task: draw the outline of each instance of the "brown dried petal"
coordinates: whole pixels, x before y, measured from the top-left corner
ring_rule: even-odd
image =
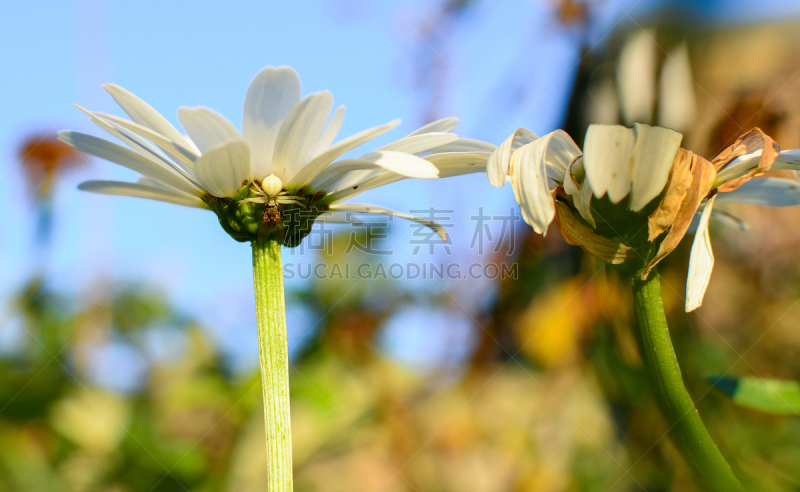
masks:
[[[556,200],[555,217],[557,226],[564,240],[569,244],[579,246],[591,254],[613,264],[620,264],[633,254],[632,248],[620,243],[599,236],[579,218],[570,206],[560,200]],[[564,196],[563,189],[559,188],[555,192],[560,196]]]
[[[691,168],[694,154],[686,149],[680,148],[676,154],[670,173],[664,196],[655,211],[649,216],[648,225],[649,234],[647,239],[651,242],[671,227],[687,192],[691,186],[693,179]]]
[[[718,187],[718,192],[727,192],[732,191],[751,178],[759,176],[767,172],[779,155],[780,149],[777,143],[759,128],[754,128],[741,136],[729,147],[723,151],[711,161],[718,173],[722,170],[732,161],[740,156],[752,153],[763,148],[758,166],[747,174],[741,177],[729,181]]]
[[[648,265],[642,275],[642,279],[646,279],[652,269],[665,257],[676,248],[688,229],[701,202],[710,191],[716,177],[716,172],[713,164],[698,155],[692,154],[691,159],[691,170],[692,182],[683,199],[666,236],[661,243],[655,256]]]

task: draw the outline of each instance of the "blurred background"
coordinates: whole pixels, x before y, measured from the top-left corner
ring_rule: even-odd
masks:
[[[800,148],[800,4],[793,0],[448,0],[246,2],[78,0],[11,2],[0,19],[0,149],[0,274],[0,490],[18,491],[265,491],[265,453],[249,246],[225,236],[212,213],[137,199],[119,199],[77,192],[76,183],[88,179],[132,179],[123,168],[78,154],[54,140],[56,130],[71,129],[100,134],[72,104],[121,115],[100,84],[114,82],[139,95],[177,125],[178,106],[208,105],[239,124],[245,89],[264,65],[291,65],[299,72],[306,93],[328,89],[347,110],[342,136],[401,117],[404,124],[375,143],[375,148],[439,117],[458,115],[458,135],[498,144],[521,125],[539,134],[563,127],[580,143],[588,123],[657,123],[684,132],[684,146],[709,158],[757,125],[787,148]],[[481,174],[433,182],[407,181],[364,194],[361,201],[405,211],[434,209],[450,228],[452,244],[418,248],[417,231],[399,220],[367,228],[331,228],[323,248],[308,244],[284,252],[284,263],[300,273],[317,264],[512,266],[518,278],[315,279],[301,274],[287,279],[295,475],[297,491],[696,491],[647,390],[631,329],[630,289],[613,271],[551,233],[543,238],[510,215],[516,208],[510,188],[493,189]],[[661,267],[666,307],[684,377],[708,428],[750,490],[800,491],[800,418],[768,416],[736,407],[705,382],[709,374],[800,379],[800,210],[729,207],[730,219],[713,225],[716,265],[703,308],[688,316],[682,310],[689,245],[684,244]]]

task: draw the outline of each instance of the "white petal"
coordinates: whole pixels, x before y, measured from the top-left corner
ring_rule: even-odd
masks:
[[[460,138],[450,143],[430,150],[428,151],[432,153],[457,152],[483,152],[490,153],[494,151],[497,147],[491,144],[482,141]]]
[[[235,140],[220,144],[205,151],[197,162],[195,170],[197,178],[204,187],[213,195],[219,197],[228,197],[236,195],[241,187],[247,182],[252,180],[252,168],[250,162],[250,154],[248,145],[242,140]]]
[[[550,192],[545,160],[549,141],[553,138],[553,132],[539,139],[520,148],[514,152],[511,159],[510,176],[515,197],[520,206],[523,218],[538,234],[544,234],[555,215],[555,206]]]
[[[460,152],[445,152],[428,155],[423,158],[436,166],[439,171],[439,178],[442,178],[479,172],[485,172],[490,153],[488,152]]]
[[[377,207],[371,205],[355,204],[337,204],[329,206],[329,210],[333,211],[387,215],[403,218],[421,224],[430,228],[440,236],[443,240],[447,240],[447,234],[445,228],[440,224],[434,221],[417,217],[411,215]]]
[[[78,189],[95,193],[118,196],[126,196],[144,198],[166,202],[196,208],[207,208],[204,202],[197,197],[171,190],[166,188],[136,183],[121,182],[117,181],[96,180],[94,181],[87,181],[80,184]]]
[[[118,104],[133,121],[163,135],[167,138],[176,142],[183,142],[185,138],[166,118],[142,100],[130,92],[114,84],[105,84],[102,86],[111,95]]]
[[[178,111],[178,118],[191,139],[197,146],[200,151],[203,152],[210,148],[231,140],[241,140],[242,137],[230,121],[212,109],[204,107],[189,108],[185,107],[181,107]]]
[[[173,141],[162,135],[146,127],[122,118],[117,117],[109,114],[97,112],[93,112],[94,115],[114,123],[127,129],[153,142],[166,152],[175,157],[185,164],[189,168],[193,168],[195,162],[200,154],[182,144],[183,143]]]
[[[394,151],[415,154],[425,152],[429,150],[452,142],[457,140],[458,136],[452,133],[434,132],[406,137],[397,141],[393,142],[382,147],[378,150]]]
[[[684,131],[691,128],[697,109],[694,87],[695,83],[692,74],[690,58],[687,44],[684,42],[668,54],[662,66],[659,82],[658,126]]]
[[[424,179],[438,178],[439,170],[429,161],[417,156],[400,152],[382,150],[368,153],[360,157],[361,159],[373,162],[387,170],[408,177]]]
[[[273,68],[267,67],[257,74],[248,88],[245,100],[242,124],[242,133],[251,150],[252,154],[254,173],[260,179],[271,174],[271,164],[275,145],[281,126],[291,111],[300,102],[301,92],[301,85],[299,77],[294,70],[288,67]]]
[[[631,166],[635,136],[633,130],[619,125],[590,125],[586,134],[583,151],[583,159],[588,181],[596,198],[601,198],[608,192],[611,203],[618,203],[629,194],[631,187]]]
[[[286,187],[290,189],[300,187],[309,181],[322,171],[327,165],[346,152],[364,144],[397,126],[401,120],[395,120],[384,125],[369,129],[363,131],[344,139],[331,147],[326,151],[313,158],[300,169],[295,175],[284,181]]]
[[[800,183],[793,180],[781,178],[758,178],[744,182],[740,187],[730,192],[717,194],[720,202],[779,207],[783,207],[800,205]]]
[[[277,138],[273,155],[271,171],[284,182],[288,181],[286,177],[295,174],[307,161],[311,157],[311,153],[320,137],[331,110],[333,99],[330,91],[321,91],[321,92],[307,96],[291,111],[283,125]]]
[[[150,142],[124,127],[112,121],[108,120],[77,105],[76,106],[91,117],[92,122],[111,135],[118,139],[149,160],[154,160],[183,177],[194,185],[199,189],[199,185],[193,177],[193,171],[182,166],[176,161],[169,158],[163,153],[161,149]]]
[[[545,162],[548,167],[552,167],[560,173],[559,181],[563,181],[563,176],[571,163],[581,155],[581,151],[568,134],[562,130],[556,130],[547,135],[549,137],[546,143],[542,143],[547,147],[545,154]]]
[[[653,104],[655,99],[658,47],[654,40],[655,34],[653,29],[641,29],[628,37],[620,51],[616,74],[617,84],[623,118],[626,124],[631,124],[637,121],[652,121]]]
[[[638,211],[663,192],[675,157],[682,139],[682,134],[669,129],[636,123],[634,127],[636,135],[636,140],[633,150],[633,162],[631,172],[631,196],[629,208],[634,211]]]
[[[498,147],[494,150],[487,163],[487,172],[488,178],[491,184],[496,187],[505,186],[506,177],[508,173],[511,160],[512,152],[520,147],[537,139],[537,136],[524,128],[519,128]]]
[[[797,171],[800,166],[800,149],[791,149],[787,150],[781,151],[775,162],[773,164],[771,168],[773,170],[789,169],[790,170]],[[760,156],[760,150],[757,155]]]
[[[60,140],[82,151],[120,165],[161,182],[173,188],[191,194],[198,195],[202,192],[187,178],[178,174],[170,168],[154,159],[149,159],[134,151],[100,138],[78,132],[62,131],[58,135]]]
[[[447,117],[430,123],[409,134],[408,137],[434,132],[450,132],[456,127],[459,121],[458,118],[452,117]]]
[[[700,220],[691,249],[686,291],[686,303],[685,308],[686,312],[692,311],[700,306],[707,288],[713,268],[714,260],[708,229],[709,219],[716,196],[714,196],[708,202],[701,216]]]
[[[345,113],[345,106],[339,106],[331,117],[325,129],[320,137],[310,155],[314,157],[329,149],[339,132],[342,124]]]

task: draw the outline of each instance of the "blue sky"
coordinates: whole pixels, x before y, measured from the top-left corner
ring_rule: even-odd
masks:
[[[421,124],[425,110],[414,85],[413,57],[419,26],[435,20],[437,2],[398,0],[329,0],[221,2],[206,0],[161,0],[127,1],[83,0],[55,2],[41,0],[6,4],[0,23],[0,99],[4,103],[0,118],[0,205],[8,212],[0,216],[0,267],[4,280],[0,288],[0,304],[8,305],[8,295],[38,267],[45,264],[51,284],[82,299],[87,289],[115,289],[132,281],[158,284],[179,305],[213,327],[231,351],[243,345],[248,356],[255,325],[249,245],[234,242],[221,231],[213,214],[139,199],[120,199],[77,192],[75,185],[85,179],[132,179],[135,175],[99,159],[62,181],[57,191],[54,245],[45,261],[34,255],[32,215],[15,152],[20,138],[29,132],[70,129],[100,134],[72,104],[122,115],[99,84],[113,82],[136,93],[177,125],[177,107],[203,105],[214,108],[239,126],[245,90],[252,77],[265,65],[290,65],[300,74],[304,94],[325,89],[333,92],[336,104],[347,105],[342,136],[401,117],[404,124],[375,142],[375,146],[409,133]],[[535,0],[483,0],[455,24],[446,42],[436,48],[448,61],[447,77],[437,107],[442,114],[460,116],[459,135],[498,143],[520,125],[542,134],[557,127],[578,59],[576,34],[552,26],[549,3]],[[513,202],[510,190],[491,188],[482,174],[436,182],[405,182],[365,194],[359,201],[402,210],[432,206],[456,210],[453,233],[455,261],[472,258],[466,245],[473,233],[469,219],[481,205],[490,213],[506,213]],[[605,3],[602,22],[594,28],[596,43],[628,12],[635,16],[654,6],[650,1],[618,0]],[[752,16],[750,1],[713,2],[712,8],[733,20]],[[759,15],[779,14],[795,4],[785,1],[759,2]],[[525,87],[524,95],[510,104],[509,88]],[[400,236],[408,235],[404,224],[395,223]],[[422,287],[435,291],[442,286],[429,284]]]

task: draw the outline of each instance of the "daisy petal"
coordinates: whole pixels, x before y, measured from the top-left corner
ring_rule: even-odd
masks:
[[[78,132],[62,131],[58,133],[59,139],[79,150],[122,166],[141,174],[152,178],[178,190],[191,194],[198,195],[201,191],[189,180],[154,159],[149,159],[134,151],[100,138]]]
[[[538,138],[535,134],[523,128],[519,128],[516,132],[509,137],[498,147],[494,150],[487,163],[487,172],[488,178],[491,184],[496,187],[505,186],[506,177],[507,177],[511,160],[512,152],[520,147],[533,141]]]
[[[312,158],[316,156],[330,148],[339,132],[342,124],[345,113],[345,106],[342,105],[337,108],[333,114],[311,153]]]
[[[242,123],[242,133],[252,152],[254,174],[260,178],[271,175],[271,164],[275,145],[281,126],[289,114],[301,99],[301,85],[299,77],[294,70],[288,67],[267,67],[257,74],[248,88],[245,100]]]
[[[105,84],[101,86],[114,98],[117,103],[133,121],[163,135],[170,140],[177,142],[184,142],[185,138],[166,118],[142,100],[130,92],[114,84]]]
[[[381,150],[368,153],[359,158],[365,160],[372,162],[389,171],[408,177],[424,179],[430,179],[438,177],[438,169],[430,162],[420,157],[401,152]]]
[[[112,122],[129,130],[153,142],[163,150],[178,159],[192,169],[195,162],[199,156],[195,151],[183,145],[179,142],[175,142],[160,134],[146,127],[117,116],[99,112],[93,112],[92,114],[105,120]]]
[[[800,183],[793,180],[781,178],[760,178],[747,181],[731,192],[717,194],[720,202],[735,203],[766,206],[783,207],[800,205]]]
[[[612,203],[618,203],[629,194],[631,187],[631,162],[635,141],[635,136],[633,130],[619,125],[599,125],[595,124],[589,126],[584,143],[584,166],[589,184],[596,198],[602,198],[607,192]]]
[[[325,151],[313,158],[300,169],[295,175],[284,181],[286,187],[290,189],[301,187],[313,178],[322,172],[325,167],[346,152],[362,145],[390,130],[399,124],[400,120],[398,119],[381,126],[365,130],[342,140]]]
[[[320,137],[331,110],[333,99],[329,90],[306,96],[290,113],[282,126],[276,141],[272,162],[271,172],[286,183],[286,177],[295,174],[306,162]]]
[[[428,150],[432,153],[467,152],[482,152],[491,153],[498,147],[488,143],[476,140],[459,138],[459,139],[445,145]]]
[[[403,152],[411,154],[415,154],[425,152],[429,150],[452,142],[458,139],[457,135],[452,133],[435,132],[406,137],[377,149],[381,151],[392,151]]]
[[[447,240],[447,234],[445,228],[440,224],[434,221],[417,217],[407,214],[369,205],[359,204],[340,204],[336,205],[331,205],[328,209],[332,211],[386,215],[394,216],[412,221],[431,228],[442,240]]]
[[[77,188],[81,190],[101,194],[120,196],[126,196],[151,199],[189,207],[200,208],[207,208],[204,202],[199,198],[162,187],[136,183],[102,180],[95,180],[81,183]]]
[[[409,134],[408,137],[434,132],[450,132],[456,127],[459,121],[458,118],[452,117],[447,117],[430,123]]]
[[[554,201],[550,193],[545,161],[549,142],[553,136],[553,132],[541,138],[523,146],[514,152],[511,159],[510,176],[513,190],[524,220],[539,234],[545,234],[548,227],[555,215],[555,208]]]
[[[241,140],[242,137],[230,121],[212,109],[204,107],[189,108],[185,107],[181,107],[178,111],[178,117],[184,127],[192,140],[197,146],[202,153],[210,148],[231,140]]]
[[[708,202],[702,213],[691,249],[686,291],[686,301],[685,308],[686,312],[692,311],[700,306],[707,288],[714,265],[714,258],[710,242],[708,227],[709,219],[716,196],[715,194]]]
[[[445,152],[432,154],[422,158],[432,163],[439,171],[439,178],[447,177],[478,172],[485,172],[487,162],[490,156],[490,152],[467,152],[456,151],[452,152]]]
[[[195,170],[197,178],[206,190],[216,197],[228,197],[236,195],[241,187],[246,183],[252,180],[252,169],[250,163],[250,153],[249,148],[243,140],[225,142],[206,150],[197,162]]]
[[[669,129],[636,123],[634,127],[636,135],[636,140],[633,150],[633,162],[631,172],[631,196],[629,208],[634,211],[638,211],[663,192],[668,176],[682,139],[682,134]]]

